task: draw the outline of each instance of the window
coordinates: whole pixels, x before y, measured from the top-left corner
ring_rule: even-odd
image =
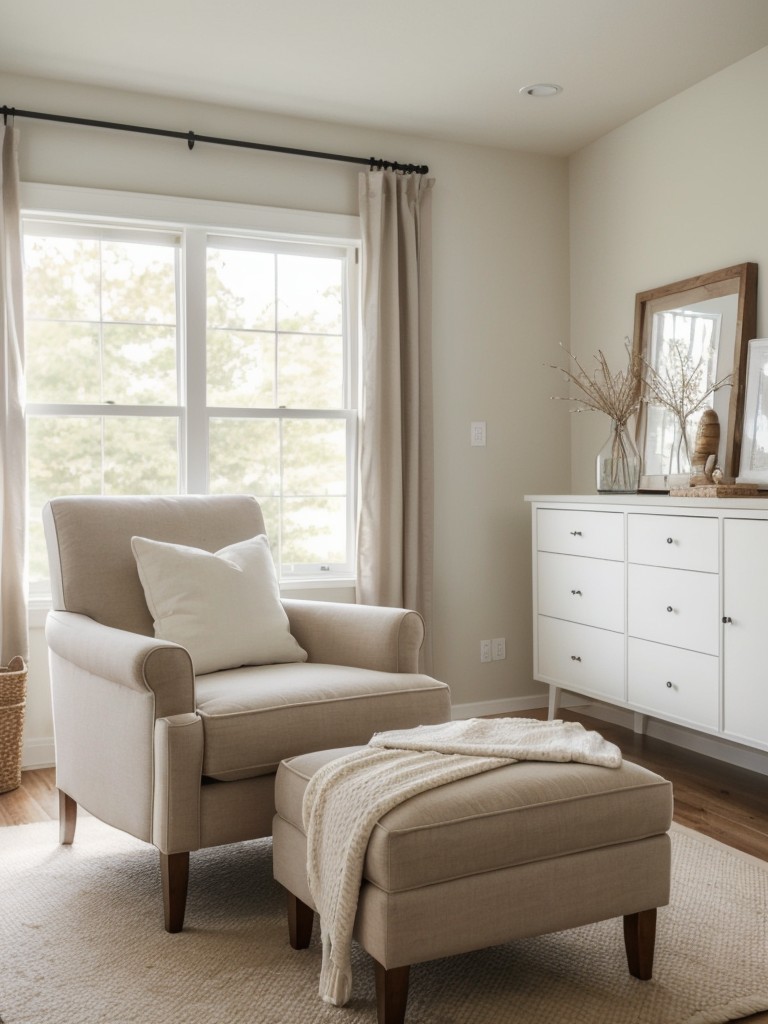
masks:
[[[40,509],[50,497],[61,494],[250,493],[260,501],[281,578],[329,578],[354,574],[357,418],[356,241],[280,238],[279,233],[213,229],[196,224],[127,221],[70,215],[58,218],[28,213],[24,218],[30,581],[32,589],[45,589],[48,572]]]

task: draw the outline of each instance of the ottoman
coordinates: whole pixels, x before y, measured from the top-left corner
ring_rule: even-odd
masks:
[[[379,1024],[400,1024],[404,1021],[410,964],[622,916],[629,973],[642,980],[651,978],[655,938],[656,908],[669,902],[672,784],[642,767],[626,762],[616,769],[581,764],[523,761],[434,788],[411,798],[385,814],[375,826],[368,843],[355,926],[355,938],[374,959]],[[302,801],[308,781],[322,765],[357,748],[344,748],[296,756],[281,763],[276,776],[273,857],[275,879],[288,891],[289,942],[295,950],[309,946],[315,909],[306,878],[306,839],[302,822]]]

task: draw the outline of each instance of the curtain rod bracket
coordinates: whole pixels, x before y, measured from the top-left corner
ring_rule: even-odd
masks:
[[[187,137],[187,142],[189,150],[192,151],[194,147],[195,143],[195,135],[193,131],[189,131]]]

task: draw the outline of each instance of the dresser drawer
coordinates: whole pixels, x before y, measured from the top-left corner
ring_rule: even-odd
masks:
[[[620,513],[564,509],[539,509],[537,516],[537,546],[539,551],[545,551],[624,561],[624,516]]]
[[[629,514],[627,530],[628,560],[634,563],[717,573],[719,569],[718,538],[718,523],[716,519],[685,516],[669,516],[649,514]]]
[[[628,632],[630,636],[713,655],[719,654],[719,577],[713,574],[630,564],[628,568],[627,606]]]
[[[546,682],[600,698],[624,701],[624,635],[571,622],[538,616],[538,677]]]
[[[628,702],[642,709],[665,718],[676,719],[692,725],[716,730],[719,725],[719,663],[717,657],[631,638],[627,650],[627,682]]]
[[[538,557],[538,612],[544,615],[620,632],[625,629],[624,604],[624,565],[620,562],[545,552],[541,552]]]

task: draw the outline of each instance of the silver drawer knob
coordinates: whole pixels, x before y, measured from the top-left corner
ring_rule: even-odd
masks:
[[[722,621],[723,624],[731,624],[733,620],[730,616],[723,616]]]
[[[666,687],[670,689],[673,688],[673,684],[671,681],[667,681],[666,683]]]
[[[582,532],[580,531],[570,531],[570,535],[575,537],[578,536],[582,536]]]
[[[668,613],[672,613],[673,611],[673,607],[671,606],[667,606],[666,609]]]
[[[581,662],[581,660],[582,660],[580,656],[571,655],[571,660],[575,662]]]
[[[668,537],[666,540],[667,544],[671,544],[674,542],[672,537]]]
[[[572,589],[571,592],[572,595],[582,596],[582,592],[580,590],[576,590]]]

